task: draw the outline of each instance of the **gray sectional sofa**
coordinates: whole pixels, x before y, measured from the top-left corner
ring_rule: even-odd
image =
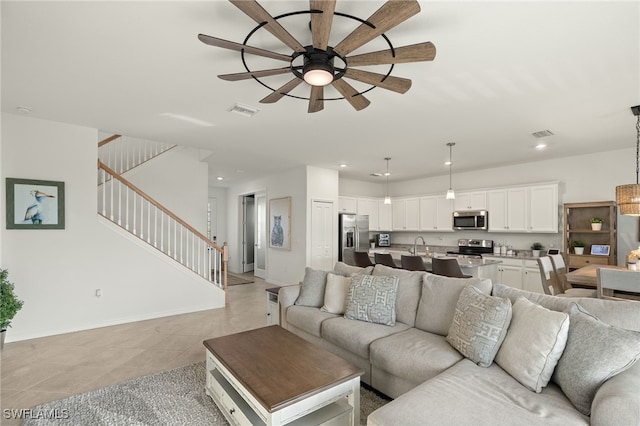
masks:
[[[390,268],[380,265],[364,269],[349,266],[339,262],[333,271],[315,271],[308,268],[300,285],[282,287],[279,292],[281,326],[311,342],[346,359],[364,370],[362,382],[395,399],[367,417],[368,425],[517,425],[548,424],[640,425],[640,363],[634,363],[640,356],[640,302],[579,298],[562,298],[526,292],[478,278],[461,279]],[[365,307],[355,293],[380,284],[374,293],[374,309]],[[393,305],[395,312],[378,311],[379,304]],[[342,303],[345,313],[335,309]],[[345,287],[351,279],[351,289]]]

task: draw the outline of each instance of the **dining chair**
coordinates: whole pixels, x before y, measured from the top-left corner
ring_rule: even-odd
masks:
[[[380,264],[394,268],[397,268],[397,266],[391,255],[392,254],[384,253],[375,253],[374,257],[375,263],[376,264]]]
[[[373,266],[374,264],[372,263],[368,252],[364,252],[356,251],[355,250],[354,255],[355,266],[362,267],[364,268],[369,266]]]
[[[564,288],[562,284],[561,279],[556,272],[553,261],[551,256],[543,256],[537,258],[543,287],[545,294],[553,295],[563,297],[596,297],[596,290],[577,288]],[[566,272],[566,267],[564,267],[564,262],[561,256],[559,255],[561,259],[556,261],[558,265],[563,265],[564,269],[561,269],[563,276]]]
[[[619,297],[615,297],[613,291],[622,291],[628,293],[634,293],[627,299],[636,298],[640,299],[640,272],[626,269],[612,269],[603,267],[596,270],[597,278],[597,297],[611,299],[623,299]]]
[[[464,278],[470,278],[473,276],[463,274],[457,259],[452,257],[445,257],[443,258],[432,258],[432,273],[439,275],[451,277]]]
[[[413,271],[427,271],[426,266],[423,260],[422,256],[416,255],[401,255],[401,265],[402,269]]]

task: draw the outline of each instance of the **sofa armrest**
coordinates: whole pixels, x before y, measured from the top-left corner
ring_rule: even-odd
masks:
[[[640,361],[631,368],[617,375],[603,383],[597,392],[594,398],[591,409],[591,425],[595,426],[640,424],[640,398],[637,397],[640,393]]]
[[[286,320],[286,311],[289,306],[292,306],[299,296],[301,285],[297,284],[299,285],[284,286],[280,288],[278,294],[279,312],[280,324],[282,328],[288,329],[288,323]]]

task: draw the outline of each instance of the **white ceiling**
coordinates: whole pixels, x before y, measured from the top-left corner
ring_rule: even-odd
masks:
[[[226,82],[216,75],[244,71],[239,53],[205,45],[196,38],[202,33],[241,43],[256,23],[227,1],[107,1],[2,1],[2,111],[15,114],[17,106],[31,107],[33,117],[88,126],[115,133],[201,148],[213,152],[208,159],[212,185],[224,186],[306,164],[336,170],[341,162],[349,165],[339,175],[353,179],[379,181],[368,174],[385,170],[384,157],[391,157],[391,181],[446,174],[447,142],[454,141],[454,172],[634,146],[635,120],[629,107],[640,104],[640,1],[585,1],[484,2],[420,1],[422,12],[386,33],[395,47],[426,41],[434,42],[438,52],[435,61],[395,65],[392,75],[412,79],[413,87],[403,95],[377,88],[366,94],[372,105],[358,113],[345,101],[327,101],[322,112],[307,114],[307,101],[286,97],[272,105],[257,102],[271,92],[253,80]],[[338,1],[336,10],[366,19],[382,5],[382,1]],[[309,44],[308,14],[279,20],[303,44]],[[308,9],[308,2],[261,0],[262,6],[274,16],[291,11]],[[258,30],[249,44],[287,54],[292,52],[266,31]],[[334,45],[355,27],[351,20],[335,17],[330,44]],[[554,133],[545,151],[535,151],[533,132],[549,129]],[[285,63],[247,55],[251,69],[277,68]],[[227,111],[236,103],[257,107],[261,111],[250,119]],[[353,53],[360,53],[386,48],[380,37]],[[264,82],[278,88],[289,76],[265,77]],[[166,114],[188,117],[204,122],[197,125]],[[308,86],[301,84],[299,95],[308,97]],[[386,72],[387,66],[366,68],[378,72]],[[222,184],[214,179],[219,175],[226,177]],[[367,87],[353,83],[360,91]]]

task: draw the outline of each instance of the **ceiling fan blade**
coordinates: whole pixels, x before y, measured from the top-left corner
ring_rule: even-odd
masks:
[[[342,79],[337,79],[332,82],[332,84],[353,107],[358,111],[359,111],[369,106],[370,102],[367,98],[360,94],[350,85]]]
[[[295,51],[300,52],[306,52],[306,49],[283,27],[258,3],[254,0],[228,0],[233,4],[259,24],[266,22],[264,28],[284,43]]]
[[[198,39],[208,45],[238,51],[244,51],[248,53],[273,59],[280,60],[287,62],[291,61],[293,57],[258,48],[234,42],[210,36],[202,34],[198,34]]]
[[[389,0],[372,15],[366,20],[370,23],[373,24],[375,28],[363,23],[337,45],[334,49],[339,55],[344,56],[376,37],[403,22],[420,11],[420,7],[417,0]]]
[[[392,64],[425,61],[432,61],[436,55],[436,47],[430,42],[425,42],[412,45],[395,48],[393,54],[391,49],[384,50],[358,55],[347,57],[347,62],[348,66],[358,66],[375,65]]]
[[[219,75],[217,76],[220,78],[227,81],[236,81],[248,79],[255,77],[259,78],[269,76],[283,74],[291,72],[291,67],[285,67],[283,68],[272,69],[238,73]]]
[[[386,75],[366,71],[348,68],[344,75],[344,76],[355,80],[369,84],[399,93],[405,93],[411,88],[411,80],[392,76],[384,76]]]
[[[336,0],[310,0],[310,10],[321,10],[323,13],[311,13],[311,28],[313,44],[314,49],[326,50],[328,44],[334,13]]]
[[[311,92],[310,96],[308,109],[308,113],[312,113],[320,111],[324,108],[323,91],[324,93],[323,86],[311,86]]]
[[[258,102],[262,103],[275,103],[300,84],[303,80],[296,77],[285,84]]]

